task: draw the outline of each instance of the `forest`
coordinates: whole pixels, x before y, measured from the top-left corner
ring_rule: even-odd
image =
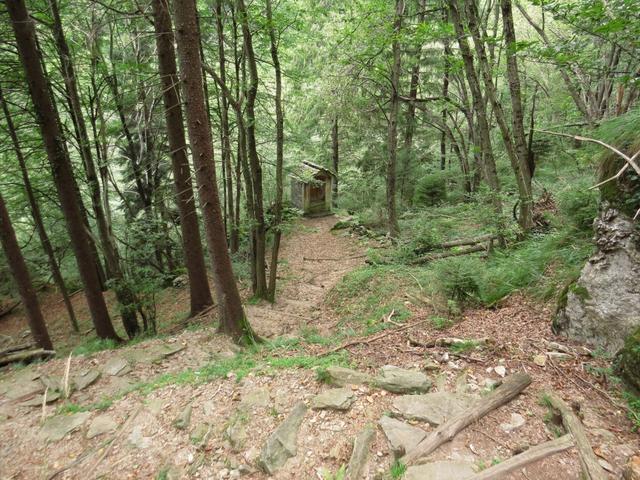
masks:
[[[640,1],[620,0],[2,0],[0,12],[0,478],[306,479],[640,479],[640,230]]]

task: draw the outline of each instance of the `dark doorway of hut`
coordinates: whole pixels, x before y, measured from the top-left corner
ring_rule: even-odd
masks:
[[[332,215],[333,191],[333,184],[337,179],[335,173],[326,168],[308,161],[303,161],[300,165],[295,168],[291,174],[291,200],[294,205],[301,210],[305,216],[314,217]]]

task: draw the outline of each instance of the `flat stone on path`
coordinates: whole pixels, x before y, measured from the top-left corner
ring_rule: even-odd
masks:
[[[414,370],[407,370],[391,365],[387,365],[382,367],[380,376],[375,379],[376,386],[394,393],[422,393],[427,392],[431,388],[432,382],[428,379],[426,375],[421,372]]]
[[[22,406],[28,406],[39,407],[42,405],[44,398],[44,394],[38,394],[32,398],[19,404]],[[48,391],[46,397],[46,404],[52,403],[56,401],[60,398],[61,394],[56,391]]]
[[[241,408],[249,410],[260,407],[268,407],[270,400],[270,393],[268,388],[257,388],[242,397],[240,404]]]
[[[297,451],[297,442],[298,432],[307,410],[305,404],[301,402],[296,405],[288,416],[268,438],[260,454],[258,461],[258,465],[267,473],[271,475],[285,464],[288,459],[296,455]]]
[[[91,439],[95,437],[103,434],[112,432],[116,430],[118,424],[111,416],[104,414],[95,417],[90,424],[86,436],[87,439]]]
[[[378,422],[388,440],[395,457],[401,457],[407,452],[411,450],[429,434],[422,429],[385,415]]]
[[[370,448],[375,438],[375,429],[373,425],[369,424],[359,433],[355,440],[351,456],[347,467],[345,480],[361,480],[365,471],[368,461]]]
[[[142,430],[142,425],[138,425],[133,428],[131,433],[128,438],[129,444],[134,447],[140,449],[145,449],[151,446],[152,438],[144,436]]]
[[[409,420],[415,420],[424,421],[434,426],[437,426],[449,419],[462,412],[473,404],[477,399],[477,397],[470,395],[445,392],[436,392],[422,395],[406,395],[396,398],[393,403],[393,407],[394,411],[397,415]]]
[[[409,467],[402,478],[405,480],[422,480],[426,479],[449,480],[463,480],[472,476],[476,473],[472,463],[459,461],[438,461],[436,462]]]
[[[348,410],[356,399],[356,396],[352,390],[348,388],[337,388],[324,391],[317,395],[312,401],[312,409]]]
[[[44,424],[40,431],[40,437],[47,441],[58,441],[63,439],[67,434],[72,432],[84,424],[91,415],[91,412],[82,412],[70,415],[61,415],[50,418]]]
[[[328,383],[341,387],[348,385],[355,385],[371,383],[373,382],[373,377],[368,374],[347,368],[335,366],[332,366],[327,368],[326,372],[328,376]]]
[[[174,421],[173,423],[176,428],[183,430],[188,428],[190,424],[192,411],[192,405],[190,404],[185,408],[184,408]]]
[[[74,377],[73,382],[74,385],[77,390],[82,390],[97,381],[101,374],[98,370],[94,369],[89,369]]]
[[[121,357],[114,357],[109,359],[103,368],[103,372],[108,375],[115,376],[119,376],[128,373],[131,369],[128,364],[127,360]]]

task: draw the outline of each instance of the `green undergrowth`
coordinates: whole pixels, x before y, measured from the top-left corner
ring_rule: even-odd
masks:
[[[189,369],[179,372],[163,374],[147,381],[136,383],[129,388],[115,395],[108,396],[95,403],[84,405],[67,402],[57,409],[59,414],[95,410],[105,410],[118,400],[131,393],[136,393],[145,396],[157,390],[170,385],[198,385],[208,383],[218,379],[225,378],[232,374],[237,381],[252,373],[259,375],[272,375],[281,370],[294,369],[305,369],[322,370],[332,366],[349,366],[348,355],[344,352],[323,356],[314,356],[302,354],[286,356],[273,355],[273,351],[279,348],[285,348],[284,345],[276,345],[266,344],[245,349],[231,358],[219,359],[197,369]]]

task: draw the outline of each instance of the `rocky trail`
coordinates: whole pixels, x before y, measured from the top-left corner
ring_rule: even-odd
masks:
[[[292,342],[306,328],[332,333],[338,319],[324,298],[346,273],[364,263],[364,246],[352,237],[329,231],[336,218],[305,219],[300,228],[286,239],[283,249],[282,285],[276,305],[248,305],[247,310],[255,328],[264,338],[279,338],[291,342],[252,353],[242,352],[209,327],[88,356],[63,358],[6,372],[0,375],[0,479],[174,479],[185,478],[222,479],[426,479],[507,478],[527,480],[579,479],[584,468],[591,468],[592,478],[640,478],[639,442],[621,402],[594,373],[608,364],[578,344],[565,342],[550,333],[548,310],[523,298],[512,298],[494,310],[470,310],[460,322],[443,332],[429,324],[427,307],[406,301],[412,315],[406,324],[335,346]],[[574,445],[585,439],[590,444],[587,463]],[[560,417],[554,398],[552,392],[570,406]],[[472,349],[454,348],[474,338]],[[402,474],[398,458],[412,465]]]

